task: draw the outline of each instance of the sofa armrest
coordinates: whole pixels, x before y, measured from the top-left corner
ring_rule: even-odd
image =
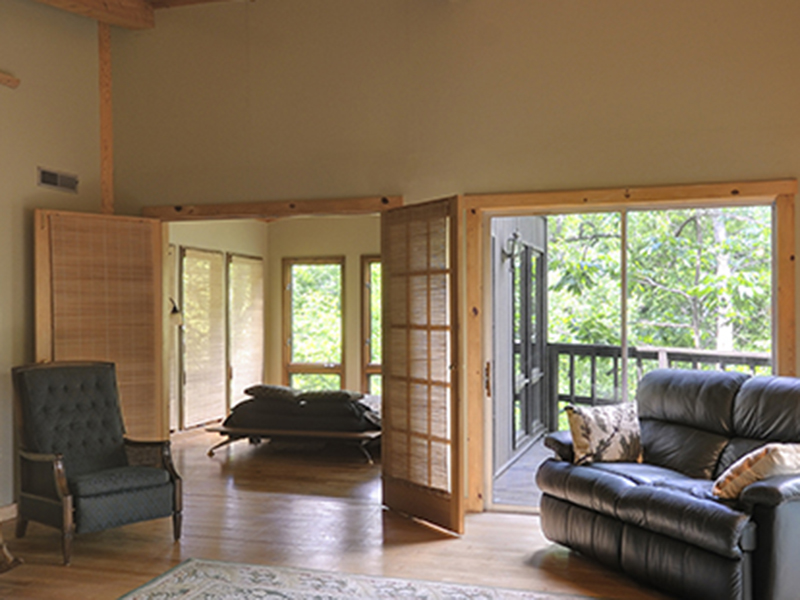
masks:
[[[800,475],[781,475],[767,478],[753,483],[743,489],[740,494],[739,501],[746,506],[751,507],[757,505],[773,507],[787,501],[800,500]]]
[[[557,458],[570,463],[574,461],[574,454],[572,438],[570,431],[557,431],[552,433],[547,434],[544,440],[544,445],[555,452]]]

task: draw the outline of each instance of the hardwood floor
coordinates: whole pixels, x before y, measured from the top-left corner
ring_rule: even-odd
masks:
[[[380,504],[380,465],[368,466],[356,448],[253,446],[241,440],[209,459],[205,452],[219,437],[196,430],[174,436],[173,449],[177,467],[184,479],[184,527],[181,541],[173,544],[170,519],[138,524],[98,533],[75,536],[72,566],[62,567],[59,532],[32,522],[24,539],[14,538],[14,521],[2,524],[7,546],[26,563],[0,576],[0,599],[114,599],[190,557],[310,568],[379,575],[471,583],[544,591],[569,592],[622,600],[662,600],[667,599],[547,541],[540,533],[537,516],[502,513],[468,514],[464,537],[453,537],[383,509]]]

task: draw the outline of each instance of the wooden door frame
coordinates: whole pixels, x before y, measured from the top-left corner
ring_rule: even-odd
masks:
[[[466,509],[471,512],[483,511],[485,507],[486,405],[485,382],[487,315],[484,310],[487,266],[484,255],[487,245],[488,219],[493,216],[506,216],[530,213],[545,214],[611,211],[625,209],[656,209],[725,206],[767,205],[773,207],[773,304],[775,311],[773,330],[774,350],[777,374],[794,376],[797,372],[796,338],[795,201],[798,186],[795,179],[647,187],[463,195],[459,197],[459,206],[464,224],[459,229],[465,239],[459,246],[465,253],[461,272],[469,272],[472,277],[462,277],[463,285],[460,290],[465,297],[463,320],[465,346],[463,380],[465,394],[462,398],[466,405]]]

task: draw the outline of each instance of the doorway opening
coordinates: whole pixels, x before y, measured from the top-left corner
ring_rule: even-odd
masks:
[[[772,209],[768,206],[715,207],[653,210],[632,210],[492,218],[491,227],[493,327],[492,372],[492,507],[537,508],[539,497],[534,478],[539,464],[552,454],[542,446],[544,432],[569,429],[564,408],[568,404],[599,405],[634,401],[638,381],[646,372],[661,367],[744,371],[752,375],[773,373],[773,292]]]

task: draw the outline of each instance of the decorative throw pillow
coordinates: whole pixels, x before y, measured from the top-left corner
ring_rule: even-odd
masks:
[[[769,443],[746,454],[736,461],[717,478],[712,489],[712,494],[725,499],[736,499],[745,487],[759,480],[772,476],[800,473],[800,444]]]
[[[297,392],[292,388],[280,385],[261,384],[249,387],[243,391],[257,400],[266,400],[278,402],[288,402],[295,403]]]
[[[310,403],[312,404],[320,402],[327,403],[349,403],[357,401],[364,397],[364,393],[346,390],[317,390],[311,391],[300,392],[297,397],[297,401],[301,403]]]
[[[573,443],[575,464],[587,464],[593,462],[641,462],[642,456],[640,429],[636,404],[631,402],[605,406],[591,407],[570,406],[566,407]]]

